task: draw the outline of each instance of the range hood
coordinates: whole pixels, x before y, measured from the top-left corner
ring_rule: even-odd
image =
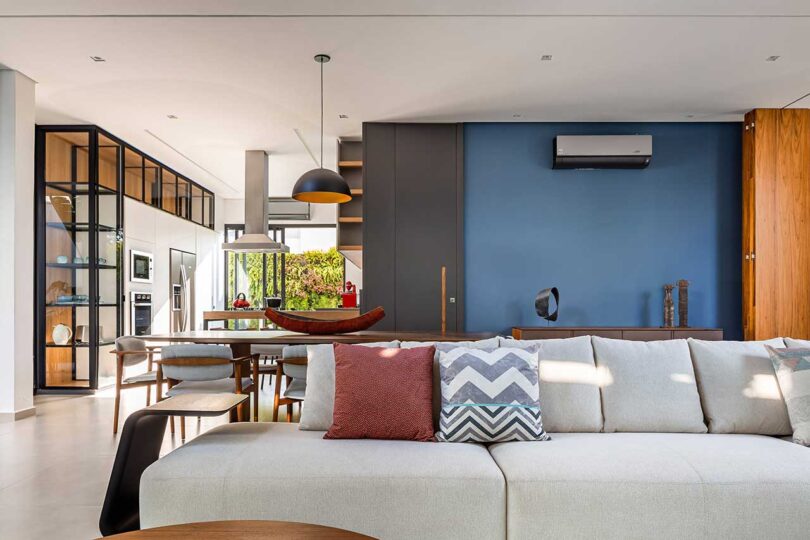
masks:
[[[268,186],[269,180],[267,154],[262,150],[250,150],[245,152],[245,232],[236,241],[222,244],[223,250],[238,253],[289,253],[289,247],[273,240],[267,235],[268,223]]]

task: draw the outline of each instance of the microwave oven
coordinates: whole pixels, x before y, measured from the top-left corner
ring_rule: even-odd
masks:
[[[130,250],[131,257],[130,260],[130,281],[140,283],[153,283],[153,258],[152,254],[134,250]]]

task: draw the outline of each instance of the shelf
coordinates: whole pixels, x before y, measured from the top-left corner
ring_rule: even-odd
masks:
[[[341,245],[337,247],[339,251],[358,251],[362,250],[362,245]]]
[[[63,264],[57,263],[48,263],[45,265],[49,268],[78,269],[90,269],[91,265],[88,263],[67,263]],[[98,264],[93,267],[102,270],[113,269],[117,269],[118,267],[114,265],[104,264]]]
[[[339,217],[338,220],[341,223],[361,223],[363,222],[363,218],[361,217]]]
[[[362,196],[363,194],[363,189],[361,188],[351,188],[350,191],[351,195],[356,196]]]
[[[46,345],[47,348],[90,348],[90,343],[77,342],[69,343],[64,345],[56,344],[51,342],[47,342]],[[116,343],[113,341],[100,341],[98,344],[99,347],[106,346],[114,345]]]
[[[118,232],[117,228],[110,226],[101,224],[93,226],[92,224],[79,222],[61,222],[57,221],[55,222],[47,222],[45,226],[52,228],[67,230],[77,232],[88,232],[93,228],[101,232]]]
[[[68,308],[77,307],[90,307],[90,304],[88,302],[80,303],[66,303],[52,303],[46,304],[46,307],[53,308],[64,307]],[[94,306],[101,307],[118,307],[117,304],[111,303],[99,303]]]
[[[337,165],[341,168],[360,168],[364,165],[362,161],[339,161]]]

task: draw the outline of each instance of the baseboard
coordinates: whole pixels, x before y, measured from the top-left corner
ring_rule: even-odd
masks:
[[[11,422],[21,420],[28,417],[35,416],[36,412],[36,408],[32,406],[28,408],[13,412],[4,413],[0,413],[0,423],[5,422]]]

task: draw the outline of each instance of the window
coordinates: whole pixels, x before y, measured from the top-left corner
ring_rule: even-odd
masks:
[[[281,297],[283,309],[307,310],[321,308],[333,308],[339,305],[345,274],[345,260],[336,248],[336,230],[334,226],[272,226],[267,234],[272,238],[290,246],[290,254],[237,254],[230,252],[225,254],[225,275],[226,307],[230,307],[238,294],[243,293],[254,308],[264,308],[264,297],[275,296]],[[225,242],[233,242],[244,232],[244,225],[225,225]],[[239,328],[258,327],[258,321],[242,321]],[[229,327],[234,328],[238,321],[229,321]]]

